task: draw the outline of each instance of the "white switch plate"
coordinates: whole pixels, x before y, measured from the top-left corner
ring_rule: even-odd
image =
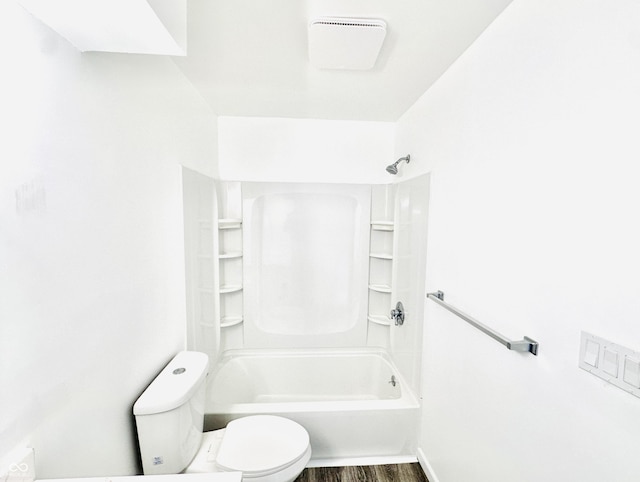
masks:
[[[579,367],[617,387],[622,389],[640,398],[640,353],[597,336],[583,331],[581,337]]]

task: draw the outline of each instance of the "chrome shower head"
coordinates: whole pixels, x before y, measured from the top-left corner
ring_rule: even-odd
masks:
[[[405,161],[407,162],[407,165],[410,161],[410,156],[408,153],[408,155],[399,159],[394,163],[386,167],[386,171],[395,176],[398,172],[398,168],[397,167],[400,162]]]

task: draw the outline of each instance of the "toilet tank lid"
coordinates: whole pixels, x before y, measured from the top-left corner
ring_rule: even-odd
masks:
[[[208,372],[209,360],[205,353],[191,351],[182,351],[177,354],[155,378],[134,404],[133,411],[134,415],[147,415],[165,412],[179,407],[191,398],[201,386]]]

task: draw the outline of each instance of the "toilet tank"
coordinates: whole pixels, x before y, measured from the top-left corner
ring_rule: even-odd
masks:
[[[144,475],[176,474],[184,470],[194,457],[201,443],[203,429],[206,386],[205,382],[209,364],[208,356],[203,353],[183,350],[176,355],[151,383],[134,404],[133,411],[136,423],[140,451]]]

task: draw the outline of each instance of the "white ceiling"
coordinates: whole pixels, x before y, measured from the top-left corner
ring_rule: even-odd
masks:
[[[187,0],[17,0],[26,10],[65,38],[81,52],[92,51],[169,55],[186,55],[186,42]]]
[[[218,115],[395,121],[428,89],[457,58],[502,11],[512,0],[188,0],[188,56],[174,57],[174,61]],[[307,24],[317,16],[361,17],[384,19],[387,24],[387,34],[375,67],[368,71],[318,70],[309,64],[307,52]]]

